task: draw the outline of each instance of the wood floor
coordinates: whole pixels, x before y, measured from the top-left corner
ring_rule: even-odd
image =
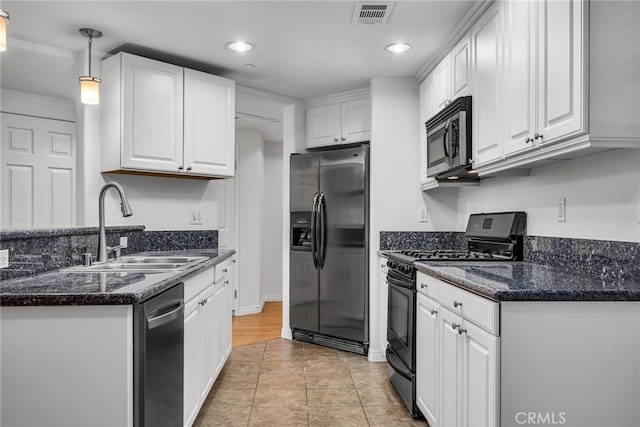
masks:
[[[266,302],[261,313],[249,315],[233,317],[232,324],[232,346],[236,347],[265,341],[280,338],[282,326],[282,302]]]

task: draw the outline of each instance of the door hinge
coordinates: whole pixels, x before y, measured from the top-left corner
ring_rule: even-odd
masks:
[[[237,299],[237,290],[234,290],[234,298]]]

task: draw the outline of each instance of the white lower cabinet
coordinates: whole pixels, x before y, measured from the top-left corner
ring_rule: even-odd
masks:
[[[498,388],[499,381],[498,368],[498,337],[474,324],[474,318],[465,314],[464,309],[468,306],[471,313],[485,307],[476,304],[474,299],[458,301],[453,305],[461,308],[457,313],[445,307],[446,301],[439,301],[428,297],[420,290],[417,295],[416,342],[416,382],[417,404],[431,427],[438,426],[498,426]],[[427,279],[424,274],[418,273],[418,283],[429,282],[428,287],[440,289],[434,294],[448,295],[448,288],[453,286],[443,282],[435,283],[433,278]],[[454,289],[464,297],[467,292],[460,289]]]
[[[232,298],[230,282],[228,276],[219,277],[214,283],[213,267],[185,282],[185,293],[184,342],[184,426],[191,426],[197,416],[202,405],[224,365],[231,351],[231,320]],[[206,288],[194,295],[187,289],[200,288]],[[232,261],[228,260],[216,266],[217,269],[227,265]]]

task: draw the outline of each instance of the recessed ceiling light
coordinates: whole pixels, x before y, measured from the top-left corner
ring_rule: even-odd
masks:
[[[385,49],[387,52],[394,53],[402,53],[407,51],[411,49],[410,45],[406,43],[394,43],[386,46]]]
[[[252,43],[240,41],[231,41],[227,43],[226,42],[225,47],[228,49],[235,52],[246,52],[251,50],[255,47]]]

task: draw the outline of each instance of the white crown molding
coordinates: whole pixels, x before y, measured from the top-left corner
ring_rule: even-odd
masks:
[[[370,88],[366,86],[366,88],[351,90],[323,96],[308,99],[303,101],[306,107],[310,107],[348,101],[370,97]]]

